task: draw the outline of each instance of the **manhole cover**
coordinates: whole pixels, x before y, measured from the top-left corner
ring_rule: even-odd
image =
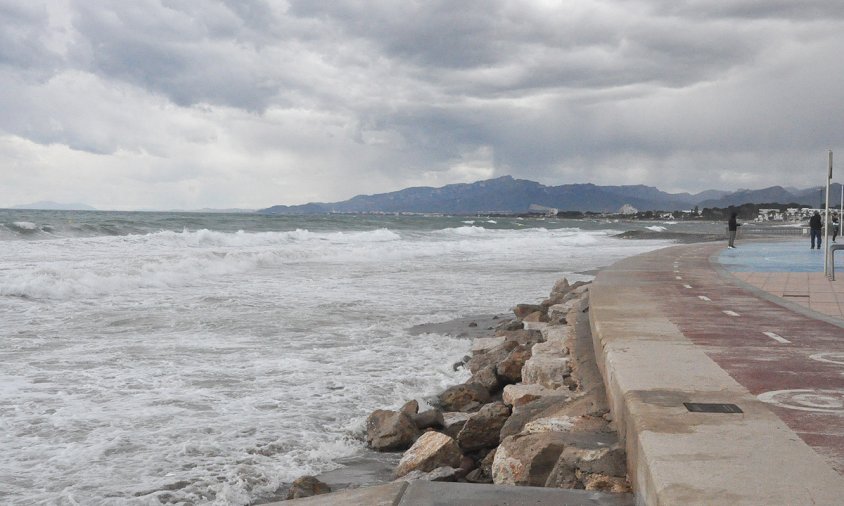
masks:
[[[691,412],[720,413],[744,413],[736,404],[720,403],[694,403],[684,402],[685,407]]]

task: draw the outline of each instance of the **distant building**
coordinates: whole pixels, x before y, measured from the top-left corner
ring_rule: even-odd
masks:
[[[547,217],[555,216],[559,213],[558,209],[556,208],[549,207],[536,204],[531,204],[529,207],[529,212],[538,213],[544,213]]]
[[[621,206],[617,212],[617,214],[628,215],[634,215],[638,213],[638,209],[629,204],[625,204]]]

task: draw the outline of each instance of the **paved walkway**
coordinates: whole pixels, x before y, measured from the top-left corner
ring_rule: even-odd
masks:
[[[591,290],[593,334],[614,412],[627,443],[629,464],[638,500],[647,504],[844,504],[844,394],[844,320],[832,317],[832,297],[838,318],[841,314],[837,298],[844,281],[829,282],[809,273],[731,273],[711,259],[725,247],[715,243],[672,247],[622,261],[599,274]],[[742,413],[697,413],[682,403],[734,404]]]

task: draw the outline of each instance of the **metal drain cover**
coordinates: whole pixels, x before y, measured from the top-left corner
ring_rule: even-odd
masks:
[[[736,404],[718,403],[697,403],[683,402],[684,406],[691,412],[720,413],[744,413]]]

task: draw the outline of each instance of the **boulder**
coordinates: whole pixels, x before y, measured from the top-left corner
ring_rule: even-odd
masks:
[[[570,354],[571,344],[571,338],[575,332],[571,325],[558,325],[554,326],[547,326],[542,332],[545,343],[552,343],[553,348],[561,351],[563,356],[567,356]]]
[[[429,472],[425,472],[417,470],[409,473],[393,481],[416,481],[418,480],[440,482],[453,482],[457,480],[461,473],[461,469],[456,469],[452,467],[444,466],[445,467],[440,467]]]
[[[376,451],[395,451],[408,449],[421,433],[409,415],[405,413],[387,410],[375,410],[368,418],[366,424],[366,442]]]
[[[618,493],[632,493],[632,488],[625,478],[608,476],[597,474],[587,474],[581,477],[585,489],[589,491],[596,491]]]
[[[465,423],[471,415],[470,413],[458,412],[445,412],[443,415],[443,427],[442,432],[447,435],[455,439],[465,424]]]
[[[429,428],[442,428],[444,423],[442,411],[435,409],[431,409],[424,412],[411,415],[412,420],[418,429],[423,430]]]
[[[505,341],[508,342],[514,341],[520,345],[530,348],[536,343],[544,341],[545,339],[541,330],[525,329],[520,330],[504,331],[496,331],[496,337],[505,337]]]
[[[330,493],[331,491],[330,487],[313,476],[303,476],[296,479],[291,485],[286,497],[287,500],[303,498],[323,494]]]
[[[552,288],[551,293],[552,296],[556,294],[563,294],[567,293],[570,289],[570,284],[566,278],[563,278],[557,281],[556,281]]]
[[[545,396],[527,403],[515,409],[502,428],[500,436],[502,440],[508,436],[521,433],[530,423],[536,421],[536,423],[528,427],[533,432],[539,432],[544,429],[558,431],[566,427],[568,431],[575,432],[581,430],[593,430],[597,427],[609,427],[607,422],[602,416],[606,411],[605,400],[597,399],[592,395],[583,395],[573,398],[565,394]]]
[[[611,433],[579,433],[580,438],[571,439],[561,454],[546,482],[545,487],[566,488],[581,488],[585,485],[581,480],[584,475],[598,475],[624,478],[626,474],[626,454],[623,448],[618,443],[616,435]]]
[[[551,395],[565,395],[574,396],[575,394],[567,389],[552,390],[537,384],[529,384],[519,383],[505,386],[502,395],[502,401],[507,405],[517,408],[539,398]]]
[[[457,436],[457,442],[462,450],[469,452],[485,448],[496,447],[499,443],[499,434],[510,413],[510,409],[501,402],[496,402],[485,405],[477,412],[470,416]]]
[[[550,333],[550,335],[555,337],[554,339],[533,345],[532,350],[532,356],[538,356],[562,358],[569,355],[567,347],[564,342],[557,338],[560,333]]]
[[[430,472],[439,467],[447,466],[456,468],[460,466],[462,454],[456,441],[447,435],[432,431],[425,433],[405,452],[400,461],[395,472],[395,477],[401,477],[412,471]]]
[[[556,356],[548,354],[541,354],[529,357],[524,363],[523,369],[520,372],[520,378],[523,383],[530,384],[537,384],[549,389],[556,389],[566,385],[566,380],[571,374],[571,367],[569,357]]]
[[[465,478],[467,482],[476,483],[490,484],[493,482],[492,477],[492,466],[494,458],[497,449],[492,449],[479,463],[477,468],[468,473]]]
[[[500,330],[507,331],[518,330],[523,328],[523,323],[519,320],[515,319],[513,320],[505,321],[499,324],[495,328],[496,331]]]
[[[409,415],[413,415],[418,413],[419,406],[418,401],[412,400],[405,403],[400,409],[400,411]]]
[[[496,368],[492,364],[479,370],[478,372],[474,373],[467,383],[475,383],[483,386],[490,393],[496,392],[500,389],[500,385],[498,377],[496,373]]]
[[[503,344],[505,340],[505,337],[502,336],[498,337],[485,337],[475,338],[472,342],[471,350],[472,354],[482,354]]]
[[[501,383],[509,384],[516,383],[522,380],[522,370],[526,363],[531,357],[531,353],[530,349],[521,346],[512,350],[505,359],[498,363],[496,367],[496,373]]]
[[[490,401],[490,395],[486,388],[476,383],[469,383],[452,386],[438,396],[440,404],[444,411],[473,411]]]
[[[524,317],[523,321],[524,323],[533,322],[546,322],[546,323],[550,321],[548,315],[541,311],[536,311],[531,313]]]
[[[526,316],[534,312],[539,311],[543,311],[542,305],[530,304],[517,304],[513,309],[514,314],[517,318],[522,319]]]
[[[505,340],[502,344],[489,349],[483,353],[473,355],[471,359],[467,363],[470,372],[474,374],[484,367],[491,366],[495,366],[501,361],[505,359],[513,349],[519,347],[519,343]]]
[[[566,318],[569,313],[575,306],[578,302],[578,299],[570,299],[565,302],[552,305],[548,307],[547,313],[550,321],[559,321],[562,319]]]
[[[565,433],[547,432],[537,434],[509,436],[501,442],[496,451],[492,467],[492,476],[494,484],[530,486],[544,486],[566,444]]]

